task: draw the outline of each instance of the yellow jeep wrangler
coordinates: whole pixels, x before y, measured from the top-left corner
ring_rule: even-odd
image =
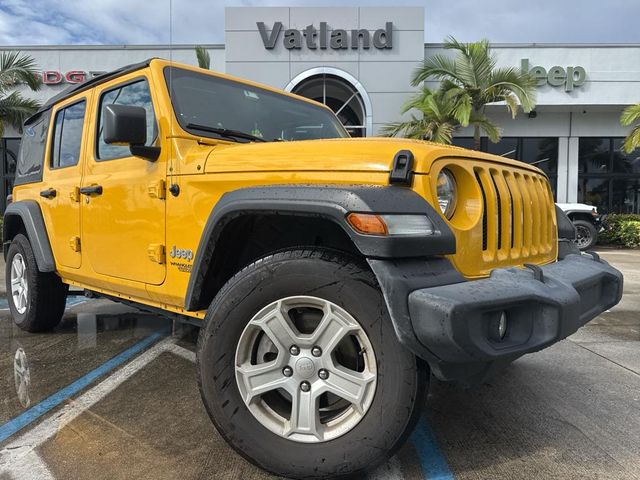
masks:
[[[197,349],[197,371],[202,397],[214,425],[234,449],[259,466],[278,475],[309,478],[357,475],[387,459],[406,439],[420,413],[430,372],[441,380],[471,385],[526,353],[537,351],[566,337],[621,299],[622,275],[593,253],[581,254],[574,245],[575,228],[554,203],[548,180],[538,168],[497,156],[420,141],[376,138],[351,139],[330,109],[312,101],[248,81],[154,58],[93,79],[55,96],[25,123],[12,200],[5,214],[3,238],[9,306],[16,325],[30,332],[52,329],[62,320],[68,286],[193,322],[202,322]]]

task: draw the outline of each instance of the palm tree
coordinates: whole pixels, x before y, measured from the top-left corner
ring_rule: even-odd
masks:
[[[40,108],[39,102],[24,97],[14,88],[22,86],[26,86],[33,91],[37,91],[42,83],[37,71],[35,60],[30,56],[15,52],[3,52],[0,56],[0,136],[2,136],[6,124],[13,126],[16,130],[20,131],[25,120]]]
[[[622,114],[620,121],[623,126],[630,126],[635,124],[625,140],[624,145],[624,149],[626,153],[630,153],[637,148],[640,148],[640,103],[626,107]]]
[[[407,138],[429,140],[438,143],[451,144],[453,133],[462,126],[456,116],[457,105],[455,96],[441,89],[433,91],[423,84],[421,91],[406,103],[400,111],[404,114],[413,110],[420,112],[420,118],[412,113],[409,121],[388,123],[381,130],[382,136],[402,136]],[[501,133],[499,128],[482,113],[473,111],[469,117],[469,123],[481,129],[492,141],[497,142]]]
[[[196,46],[195,49],[199,68],[210,69],[210,56],[207,50],[202,46]]]
[[[486,104],[505,102],[513,117],[517,114],[520,104],[526,113],[535,107],[536,79],[528,73],[513,67],[497,68],[495,55],[491,53],[488,40],[465,44],[459,42],[452,37],[447,37],[443,48],[455,51],[455,56],[435,55],[428,58],[414,73],[412,84],[416,86],[427,80],[436,80],[441,82],[440,89],[456,103],[452,114],[463,128],[471,124],[474,128],[474,137],[476,148],[480,149],[480,139],[482,129],[493,142],[499,141],[500,131],[484,114]]]

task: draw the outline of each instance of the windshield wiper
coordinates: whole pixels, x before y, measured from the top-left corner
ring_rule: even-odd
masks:
[[[263,138],[247,133],[240,131],[222,128],[214,127],[192,123],[187,123],[186,128],[217,134],[223,137],[232,138],[237,138],[263,142],[268,141]]]

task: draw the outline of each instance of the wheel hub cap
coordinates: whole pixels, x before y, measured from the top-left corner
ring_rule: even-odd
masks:
[[[375,392],[377,375],[375,354],[365,331],[351,315],[338,305],[318,297],[296,296],[281,299],[265,307],[250,320],[240,337],[236,352],[235,375],[239,392],[252,415],[266,428],[287,439],[306,443],[327,441],[347,433],[363,418],[371,405]]]
[[[26,271],[26,265],[24,259],[20,253],[16,253],[12,261],[10,274],[11,282],[11,294],[14,306],[19,314],[24,314],[27,309],[28,301],[28,285]]]
[[[311,359],[306,357],[302,357],[296,361],[295,366],[295,371],[297,375],[304,378],[308,378],[312,376],[315,372],[316,368],[314,363]]]

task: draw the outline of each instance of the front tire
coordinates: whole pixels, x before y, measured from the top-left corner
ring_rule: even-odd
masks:
[[[39,272],[29,240],[23,234],[18,234],[13,239],[8,251],[5,276],[8,301],[10,311],[15,324],[21,329],[32,333],[50,330],[58,325],[63,316],[68,288],[54,272]]]
[[[399,343],[375,278],[369,269],[358,260],[328,250],[293,250],[274,254],[257,261],[234,276],[217,295],[210,307],[198,341],[197,364],[200,391],[207,410],[218,431],[236,451],[258,466],[277,475],[296,478],[332,478],[357,475],[382,463],[400,447],[415,425],[424,396],[427,376],[423,363]]]
[[[595,227],[591,222],[584,220],[574,220],[573,222],[576,229],[576,244],[580,250],[587,250],[591,248],[596,245],[598,233]]]

